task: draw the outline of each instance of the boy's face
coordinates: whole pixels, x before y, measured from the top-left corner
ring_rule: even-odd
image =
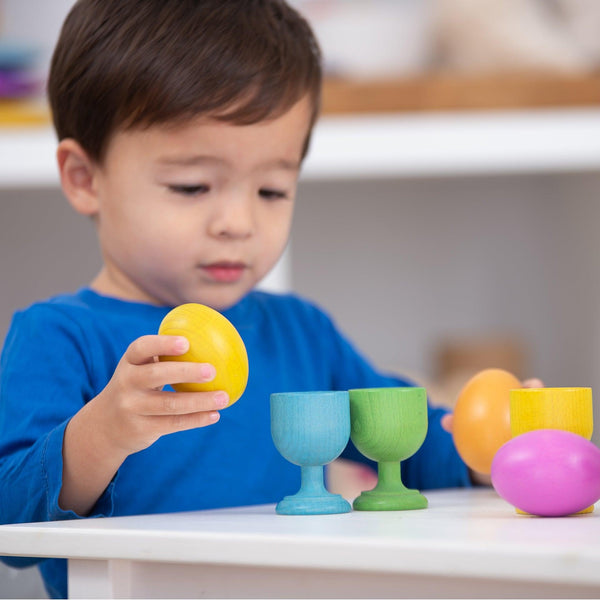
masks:
[[[92,285],[98,292],[126,299],[170,305],[196,301],[221,310],[233,305],[260,281],[274,265],[286,246],[290,229],[302,152],[310,123],[310,104],[306,97],[279,118],[246,126],[238,126],[201,117],[177,126],[153,126],[146,130],[119,132],[112,138],[104,161],[97,171],[94,183],[97,202],[97,222],[104,267]]]

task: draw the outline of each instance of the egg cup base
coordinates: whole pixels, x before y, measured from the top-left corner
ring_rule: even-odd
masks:
[[[304,515],[337,514],[351,512],[350,504],[341,495],[328,493],[322,496],[309,497],[299,494],[284,497],[276,506],[276,513],[282,515]]]
[[[571,515],[565,515],[567,516],[571,516],[585,514],[589,514],[593,512],[595,507],[596,506],[592,505],[588,507]],[[515,512],[520,515],[529,516],[536,516],[524,511],[520,509],[515,507]]]
[[[354,501],[353,506],[354,510],[365,511],[394,511],[424,509],[428,507],[428,502],[425,496],[416,490],[407,490],[403,492],[383,492],[375,490],[363,491]]]

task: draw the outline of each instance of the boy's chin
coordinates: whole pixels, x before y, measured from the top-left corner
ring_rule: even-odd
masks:
[[[211,290],[210,293],[203,293],[195,295],[185,301],[192,302],[205,305],[218,311],[223,311],[232,307],[242,300],[250,291],[246,288],[237,288],[223,286],[224,289]],[[186,302],[179,302],[182,304]]]

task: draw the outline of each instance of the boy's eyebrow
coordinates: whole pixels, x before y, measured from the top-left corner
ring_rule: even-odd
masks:
[[[159,157],[157,161],[158,163],[168,165],[187,166],[191,166],[204,163],[224,163],[226,162],[214,156],[206,155],[174,155],[172,156],[167,156]]]
[[[282,159],[278,159],[264,163],[259,168],[264,170],[275,169],[280,169],[292,171],[298,171],[300,168],[300,161],[289,160],[284,158],[280,158]]]
[[[157,162],[162,165],[185,166],[192,166],[209,163],[226,165],[227,161],[214,156],[206,155],[175,155],[159,157]],[[260,166],[261,169],[277,168],[286,170],[297,171],[300,169],[300,161],[290,160],[282,158],[267,162]]]

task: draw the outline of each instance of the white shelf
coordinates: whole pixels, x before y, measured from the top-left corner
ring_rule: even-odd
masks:
[[[54,187],[59,185],[59,180],[55,157],[55,152],[57,144],[55,135],[51,127],[45,128],[28,127],[23,129],[0,129],[0,183],[0,188],[25,188]]]
[[[458,175],[527,173],[560,171],[600,170],[600,109],[588,110],[543,110],[533,111],[450,113],[340,117],[323,119],[315,131],[303,174],[305,180]]]
[[[314,131],[310,152],[303,169],[302,179],[306,181],[366,178],[556,172],[600,170],[600,109],[567,109],[508,112],[451,113],[399,115],[374,115],[322,118]],[[28,188],[57,186],[59,182],[55,162],[56,138],[50,128],[0,130],[0,188]]]

